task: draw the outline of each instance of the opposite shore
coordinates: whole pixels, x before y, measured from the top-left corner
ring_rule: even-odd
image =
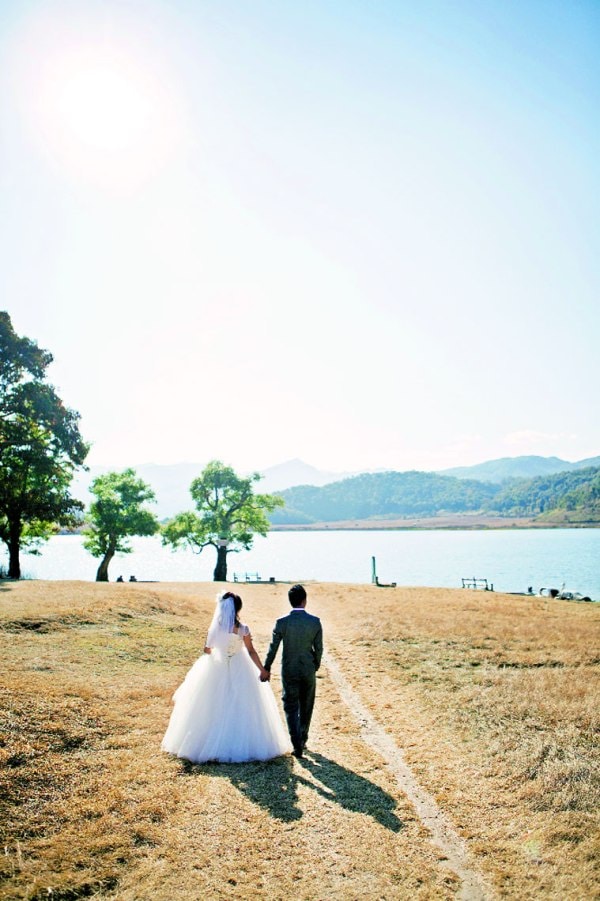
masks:
[[[450,514],[431,517],[411,517],[391,519],[347,520],[346,521],[285,524],[272,524],[271,531],[291,532],[298,531],[397,530],[478,530],[531,529],[600,528],[600,521],[596,520],[575,521],[567,519],[544,519],[537,517],[504,517],[479,514]]]

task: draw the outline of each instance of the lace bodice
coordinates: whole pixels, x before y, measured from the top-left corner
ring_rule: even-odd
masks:
[[[226,651],[228,657],[232,657],[242,649],[244,642],[244,637],[250,634],[249,627],[243,624],[241,624],[237,633],[232,633],[230,634]]]

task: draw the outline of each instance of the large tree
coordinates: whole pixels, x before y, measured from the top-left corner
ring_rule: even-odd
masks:
[[[102,558],[96,574],[96,581],[108,581],[108,567],[115,553],[130,553],[132,549],[127,539],[133,536],[150,536],[159,531],[160,525],[154,513],[143,506],[146,502],[155,500],[154,492],[142,479],[138,478],[135,471],[130,468],[120,472],[110,472],[99,476],[93,480],[89,491],[97,498],[91,503],[88,516],[90,524],[84,531],[84,545],[93,556]]]
[[[0,310],[0,538],[7,546],[9,554],[8,576],[20,579],[20,550],[30,542],[38,543],[51,533],[51,524],[73,525],[84,505],[70,496],[69,487],[75,470],[83,465],[88,449],[79,431],[79,414],[65,406],[53,387],[46,380],[46,371],[54,357],[31,339],[16,335],[9,314]]]
[[[238,476],[233,469],[219,461],[212,461],[192,483],[190,490],[197,512],[186,512],[178,514],[163,527],[163,543],[175,549],[184,545],[199,554],[206,546],[213,546],[218,554],[214,574],[214,581],[227,581],[227,554],[251,549],[255,534],[263,536],[267,534],[270,524],[266,514],[283,505],[283,500],[278,496],[254,493],[253,486],[262,478],[257,472],[245,478]]]

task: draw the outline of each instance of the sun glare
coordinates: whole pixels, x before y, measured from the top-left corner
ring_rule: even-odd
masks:
[[[180,99],[164,60],[150,49],[126,40],[80,41],[72,32],[48,28],[45,35],[40,22],[26,33],[17,65],[18,82],[23,90],[22,107],[33,136],[42,152],[71,176],[108,188],[135,187],[161,170],[167,163],[180,141],[182,133]]]
[[[155,95],[150,86],[146,85],[138,73],[110,59],[93,60],[72,58],[63,62],[46,88],[47,107],[54,112],[53,128],[65,141],[82,145],[85,149],[118,153],[141,147],[152,137],[154,115],[159,115],[155,107]]]

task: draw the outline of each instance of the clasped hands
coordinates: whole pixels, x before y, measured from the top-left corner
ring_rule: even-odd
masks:
[[[262,669],[259,676],[259,680],[262,682],[269,682],[271,678],[271,672],[263,668]]]

